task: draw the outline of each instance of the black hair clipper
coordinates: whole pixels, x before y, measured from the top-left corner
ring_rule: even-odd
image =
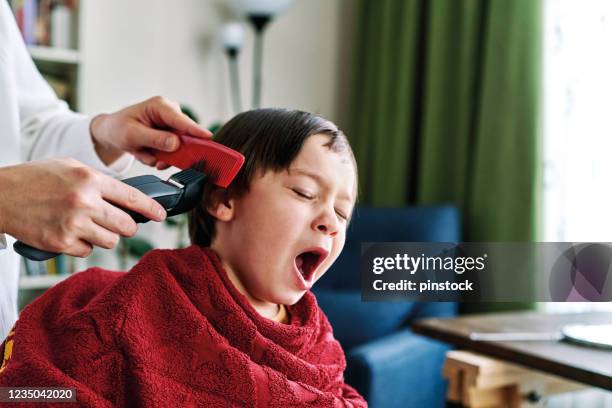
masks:
[[[187,212],[196,206],[202,194],[205,183],[207,179],[207,175],[199,171],[189,168],[173,175],[166,181],[152,175],[135,176],[121,181],[139,190],[159,203],[166,209],[168,217]],[[33,247],[18,240],[14,245],[15,251],[21,255],[31,260],[38,261],[44,261],[55,257],[60,254],[42,250]],[[126,212],[138,223],[145,223],[151,220],[136,212],[121,208]]]

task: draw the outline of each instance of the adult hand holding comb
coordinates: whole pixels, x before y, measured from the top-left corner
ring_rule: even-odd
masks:
[[[94,117],[91,123],[91,134],[97,154],[107,165],[126,153],[130,153],[144,164],[162,169],[169,168],[168,164],[158,160],[154,152],[159,151],[173,152],[177,150],[180,144],[179,134],[208,139],[212,137],[212,133],[199,125],[182,112],[178,104],[163,97],[157,96],[135,105],[130,106],[112,114],[102,114]]]

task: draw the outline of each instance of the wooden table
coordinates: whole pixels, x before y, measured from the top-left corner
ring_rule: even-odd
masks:
[[[477,341],[470,339],[470,334],[476,332],[556,332],[565,324],[612,323],[612,313],[546,314],[532,312],[473,315],[449,319],[424,319],[413,324],[413,331],[451,344],[468,351],[451,351],[447,356],[444,375],[449,381],[449,400],[461,402],[469,406],[523,406],[519,399],[531,398],[536,402],[543,395],[579,389],[587,385],[612,390],[612,351],[586,347],[561,341]],[[501,405],[479,403],[466,404],[465,401],[493,401],[501,397],[515,402]],[[493,389],[496,395],[489,395]]]

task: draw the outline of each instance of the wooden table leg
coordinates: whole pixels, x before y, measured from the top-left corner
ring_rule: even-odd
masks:
[[[543,407],[545,397],[556,394],[584,389],[584,385],[555,376],[528,369],[517,365],[466,351],[452,350],[447,353],[446,360],[443,370],[443,375],[448,381],[447,400],[452,403],[461,403],[464,407],[479,408],[532,408]]]

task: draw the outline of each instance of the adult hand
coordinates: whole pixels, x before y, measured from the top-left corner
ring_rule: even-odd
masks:
[[[114,162],[125,152],[131,153],[140,161],[148,165],[163,169],[169,167],[166,163],[158,162],[149,149],[155,149],[165,151],[175,151],[179,146],[179,140],[177,134],[184,134],[197,137],[210,138],[212,133],[201,127],[187,116],[181,112],[179,105],[160,96],[156,96],[138,104],[130,106],[113,114],[104,114],[96,116],[91,123],[91,133],[98,156],[107,164]]]
[[[136,224],[129,215],[109,202],[138,212],[150,219],[160,221],[164,219],[166,214],[162,206],[138,190],[86,166],[73,159],[52,159],[32,162],[15,166],[0,168],[0,232],[8,234],[26,243],[39,249],[83,257],[89,255],[94,245],[110,249],[117,244],[120,236],[133,236],[137,230]]]

